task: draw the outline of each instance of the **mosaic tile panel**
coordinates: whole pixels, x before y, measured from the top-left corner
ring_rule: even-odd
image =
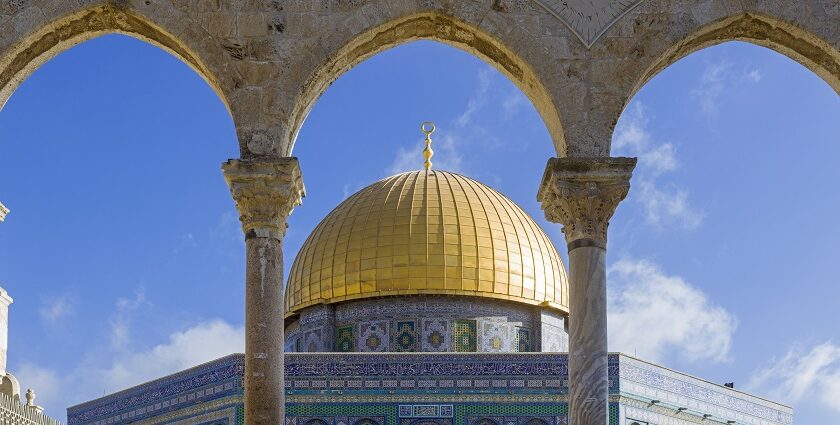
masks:
[[[359,300],[346,302],[335,305],[335,318],[338,322],[343,323],[366,321],[372,318],[401,320],[407,318],[440,318],[453,320],[458,319],[473,319],[479,317],[504,317],[510,322],[517,322],[523,326],[533,325],[535,307],[514,302],[489,299],[482,299],[477,303],[476,298],[426,295],[417,295],[397,298]]]
[[[481,352],[509,352],[513,351],[513,337],[512,326],[504,322],[488,321],[481,321]]]
[[[520,352],[529,352],[533,351],[531,339],[531,333],[530,329],[521,327],[517,327],[515,337],[515,351]]]
[[[514,404],[506,403],[489,404],[473,403],[456,404],[455,423],[470,425],[488,425],[492,424],[499,425],[524,425],[535,419],[540,419],[551,425],[568,425],[568,403],[518,403]],[[613,423],[609,425],[619,425]]]
[[[363,322],[359,323],[359,330],[357,343],[358,351],[363,352],[384,352],[388,351],[390,341],[389,334],[389,323],[386,321],[373,321],[371,322]]]
[[[476,321],[469,321],[461,320],[455,322],[453,331],[454,349],[455,352],[475,352],[477,349],[477,342]]]
[[[350,352],[354,351],[354,347],[353,326],[344,326],[337,328],[336,333],[336,346],[335,351],[342,352]]]
[[[421,346],[422,352],[443,352],[450,351],[452,346],[451,340],[450,321],[442,319],[422,319],[421,323],[422,325]]]
[[[418,351],[418,339],[417,335],[416,322],[412,320],[402,320],[395,323],[393,334],[392,352],[414,352]]]
[[[323,335],[323,329],[319,328],[310,330],[304,332],[302,338],[302,344],[301,351],[308,352],[316,352],[325,351]]]

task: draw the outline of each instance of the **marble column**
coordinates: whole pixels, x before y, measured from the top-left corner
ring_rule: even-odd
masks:
[[[246,242],[246,333],[245,364],[245,424],[250,425],[285,425],[284,354],[284,309],[282,240],[287,226],[286,221],[293,208],[300,203],[305,193],[297,158],[280,158],[272,160],[230,160],[223,164],[223,172],[239,211]]]
[[[568,248],[570,276],[569,331],[569,424],[574,425],[608,425],[608,396],[606,282],[606,249],[608,224],[617,206],[627,196],[631,175],[636,163],[636,158],[551,158],[548,163],[538,195],[547,220],[562,224]]]

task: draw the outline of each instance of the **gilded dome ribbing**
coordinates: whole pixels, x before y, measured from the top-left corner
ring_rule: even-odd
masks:
[[[473,296],[508,300],[546,306],[568,313],[568,282],[563,264],[554,246],[535,222],[515,203],[488,186],[455,173],[440,171],[416,171],[399,174],[374,183],[346,199],[320,223],[304,243],[293,264],[286,289],[285,304],[287,317],[310,305],[384,296],[426,294]]]

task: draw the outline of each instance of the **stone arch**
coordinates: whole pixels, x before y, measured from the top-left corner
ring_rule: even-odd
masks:
[[[223,72],[219,61],[224,55],[210,53],[215,47],[222,51],[221,47],[207,42],[208,37],[199,29],[189,26],[190,20],[173,7],[149,10],[178,17],[168,22],[178,22],[180,38],[151,19],[136,11],[106,3],[96,4],[77,10],[69,10],[72,6],[61,0],[39,2],[41,13],[36,17],[21,10],[13,19],[22,20],[20,32],[11,36],[16,37],[4,46],[0,43],[0,109],[4,105],[19,85],[40,66],[61,52],[75,45],[104,34],[117,33],[131,36],[161,48],[183,61],[202,77],[217,94],[230,112],[231,108],[226,88],[231,85],[229,81],[220,80],[219,76],[227,78]],[[194,43],[190,46],[182,40],[190,38]],[[200,44],[203,56],[193,47]],[[146,7],[157,7],[150,1],[146,1]],[[215,57],[215,62],[206,60]]]
[[[305,82],[301,91],[295,100],[289,115],[289,123],[282,138],[289,143],[282,151],[288,156],[291,152],[297,135],[307,115],[321,94],[338,78],[354,66],[381,52],[412,41],[429,40],[440,42],[463,50],[481,59],[494,67],[511,80],[530,100],[540,114],[554,142],[558,155],[565,156],[566,146],[560,112],[551,94],[534,68],[516,52],[486,31],[461,19],[438,12],[420,12],[388,21],[379,25],[366,28],[328,56],[328,60],[320,65]]]
[[[840,95],[840,50],[817,35],[797,25],[766,15],[754,13],[742,13],[714,21],[702,26],[672,45],[653,59],[637,78],[626,99],[625,106],[636,92],[662,70],[681,59],[699,50],[729,41],[743,41],[774,50],[798,62],[818,75]]]

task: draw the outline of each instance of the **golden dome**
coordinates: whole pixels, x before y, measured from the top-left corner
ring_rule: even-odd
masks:
[[[374,183],[346,199],[322,221],[304,243],[293,264],[286,289],[285,308],[287,317],[308,306],[357,299],[397,295],[429,294],[474,296],[508,300],[546,306],[568,313],[568,282],[563,264],[554,246],[535,222],[516,204],[492,188],[461,175],[442,171],[416,171],[399,174]]]

